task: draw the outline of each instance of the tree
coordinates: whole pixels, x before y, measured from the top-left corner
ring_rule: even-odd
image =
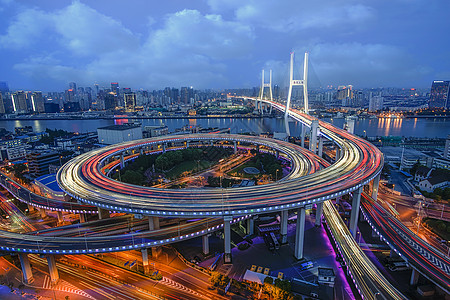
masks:
[[[265,283],[269,284],[273,284],[273,278],[269,276],[266,276],[264,279],[264,283],[267,284]]]
[[[141,185],[143,181],[144,178],[143,178],[142,174],[132,170],[127,170],[121,177],[122,181],[128,183],[137,185]]]

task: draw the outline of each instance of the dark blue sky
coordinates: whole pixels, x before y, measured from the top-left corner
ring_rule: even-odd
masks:
[[[283,85],[287,82],[289,54],[293,49],[296,53],[296,65],[300,70],[304,51],[310,51],[311,77],[312,85],[340,85],[353,84],[356,88],[371,87],[429,87],[434,79],[450,79],[450,41],[448,37],[450,0],[379,0],[375,1],[337,0],[306,1],[296,0],[193,0],[189,1],[105,0],[88,1],[48,0],[0,0],[0,81],[7,81],[12,89],[53,91],[65,89],[72,80],[80,86],[91,86],[95,83],[107,86],[112,81],[118,81],[121,87],[159,89],[168,86],[193,86],[197,88],[219,88],[259,86],[261,68],[273,68],[275,83]]]

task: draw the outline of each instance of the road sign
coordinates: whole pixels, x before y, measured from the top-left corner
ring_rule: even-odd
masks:
[[[129,261],[128,261],[124,263],[124,266],[126,266],[131,262]]]
[[[134,266],[136,264],[137,260],[133,261],[130,265],[130,267]]]

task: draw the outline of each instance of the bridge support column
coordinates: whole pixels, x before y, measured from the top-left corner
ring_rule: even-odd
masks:
[[[286,115],[285,118],[285,130],[288,137],[290,136],[289,120],[289,116]]]
[[[323,203],[319,203],[317,204],[315,220],[315,225],[316,227],[320,227],[321,226],[321,222],[323,209]]]
[[[103,208],[98,207],[98,213],[99,219],[106,219],[110,217],[109,210],[101,209]]]
[[[336,147],[335,162],[337,162],[340,158],[341,152],[339,147],[337,145]]]
[[[304,149],[305,145],[305,141],[306,129],[306,125],[302,123],[301,138],[301,147],[303,147]]]
[[[58,224],[59,223],[60,223],[64,221],[62,213],[62,211],[57,211]]]
[[[288,216],[288,210],[283,210],[285,211],[281,211],[280,221],[281,225],[280,229],[281,239],[281,244],[287,244],[287,234]]]
[[[144,150],[142,146],[139,150],[140,150],[140,155],[143,155],[144,154]]]
[[[167,144],[165,143],[162,144],[163,153],[167,152],[166,151]]]
[[[324,139],[322,135],[320,135],[319,138],[318,152],[318,156],[322,158],[323,150],[323,139]]]
[[[210,252],[209,247],[209,238],[207,234],[202,236],[202,246],[203,254],[205,255],[209,255]]]
[[[156,230],[160,229],[159,218],[160,217],[149,216],[149,231]]]
[[[190,143],[188,142],[190,141],[186,141],[186,148],[189,148]]]
[[[120,155],[120,169],[124,168],[125,164],[124,166],[124,155],[122,152]]]
[[[80,223],[82,223],[86,222],[86,217],[85,213],[79,213],[79,217]]]
[[[34,280],[33,276],[30,262],[28,256],[28,254],[24,253],[19,253],[19,257],[21,265],[21,267],[23,275],[23,279],[25,283],[29,284],[33,282]]]
[[[294,257],[299,260],[303,258],[304,239],[305,221],[305,209],[304,207],[297,209],[297,218],[295,240],[295,250]]]
[[[309,149],[314,153],[317,153],[317,138],[318,124],[318,120],[313,120],[311,124],[310,133]]]
[[[47,260],[51,282],[52,284],[56,284],[57,283],[59,279],[59,274],[56,265],[55,257],[52,255],[47,255]]]
[[[274,105],[270,105],[269,115],[270,114],[271,115],[272,114],[273,106]]]
[[[152,258],[156,259],[157,258],[158,258],[162,251],[162,247],[160,246],[154,246],[156,247],[152,247],[151,250],[152,254]]]
[[[419,272],[418,272],[414,269],[412,269],[412,272],[410,280],[410,285],[416,285],[418,283],[419,275],[420,275]]]
[[[41,218],[45,218],[47,216],[46,213],[45,209],[44,208],[40,208],[39,210]]]
[[[144,270],[144,274],[148,274],[150,273],[150,269],[148,257],[148,249],[146,248],[142,249],[141,248],[142,257],[142,261]]]
[[[228,263],[228,264],[232,263],[231,246],[231,225],[232,217],[230,216],[225,216],[224,219],[224,263]]]
[[[353,192],[352,207],[350,221],[350,230],[352,234],[352,235],[355,239],[358,221],[360,204],[362,189],[363,191],[363,186],[359,188]]]
[[[34,211],[35,209],[33,205],[29,204],[27,204],[28,210],[30,213]]]
[[[377,200],[378,190],[379,188],[380,174],[373,179],[372,193],[372,197],[375,201]]]
[[[237,143],[238,142],[234,141],[234,153],[237,153]]]
[[[247,235],[253,235],[254,233],[254,222],[253,218],[249,218],[248,220],[247,218]]]

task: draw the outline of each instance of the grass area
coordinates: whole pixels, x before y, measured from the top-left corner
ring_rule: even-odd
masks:
[[[424,226],[441,237],[443,239],[449,241],[450,239],[450,222],[429,218],[424,218],[423,221]]]
[[[195,172],[209,168],[213,163],[208,161],[202,160],[200,160],[197,166],[197,161],[186,161],[182,162],[174,167],[170,170],[165,173],[166,177],[172,179],[177,177],[183,173],[186,172]]]
[[[250,160],[239,166],[227,172],[228,175],[231,176],[237,176],[242,178],[246,178],[250,179],[255,177],[258,178],[260,177],[262,172],[261,171],[261,165],[257,163],[254,159],[250,159]],[[245,169],[247,167],[253,167],[257,169],[261,172],[260,174],[248,174],[243,171],[244,167]]]

